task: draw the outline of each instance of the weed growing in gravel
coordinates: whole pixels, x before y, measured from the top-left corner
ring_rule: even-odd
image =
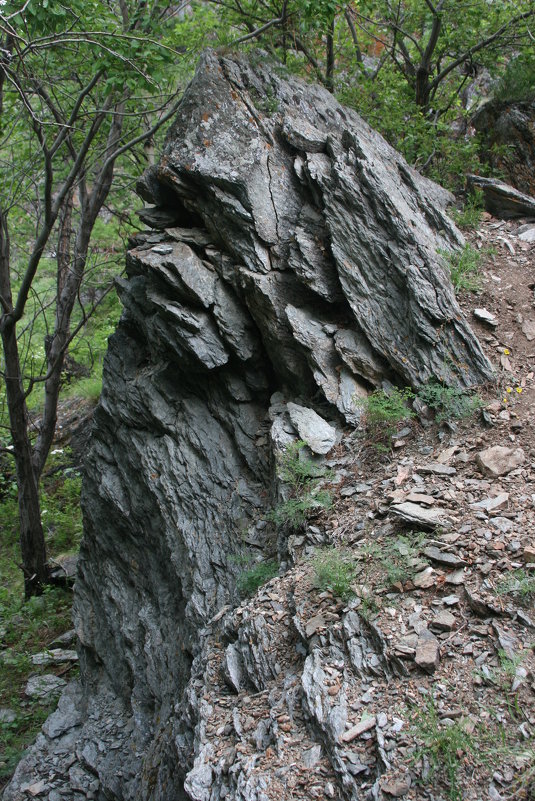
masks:
[[[286,526],[295,531],[303,526],[310,515],[322,509],[329,509],[332,504],[332,497],[329,491],[318,487],[319,479],[329,477],[329,471],[303,456],[303,450],[306,446],[305,441],[297,441],[286,448],[279,466],[279,474],[283,482],[290,487],[290,497],[276,506],[268,516],[277,526]]]
[[[477,292],[481,287],[480,272],[481,253],[469,244],[466,244],[462,250],[454,253],[442,253],[441,255],[445,256],[450,273],[452,283],[456,291],[463,291]]]
[[[368,596],[361,597],[361,603],[358,608],[358,612],[360,616],[366,621],[370,620],[371,616],[379,612],[380,606],[376,599],[372,597]]]
[[[415,397],[413,392],[408,388],[401,389],[394,387],[388,393],[383,390],[377,390],[365,398],[359,398],[355,400],[356,405],[362,409],[364,417],[364,422],[368,433],[373,441],[373,447],[384,452],[389,449],[391,437],[396,431],[400,423],[415,416],[414,412],[408,407],[407,403]]]
[[[516,654],[512,657],[508,656],[504,650],[500,649],[498,652],[498,656],[500,661],[500,670],[505,677],[512,679],[515,677],[517,669],[524,659],[525,654],[522,652]]]
[[[330,590],[335,595],[346,600],[354,594],[351,585],[356,575],[356,567],[350,553],[336,548],[329,548],[321,551],[314,558],[313,564],[315,572],[315,582],[317,587],[322,590]]]
[[[458,774],[462,756],[473,751],[475,746],[474,739],[463,727],[462,722],[446,725],[440,720],[432,697],[424,709],[417,709],[412,733],[420,744],[413,757],[414,761],[425,758],[429,761],[430,769],[429,780],[438,775],[445,779],[448,785],[448,796],[451,801],[462,801],[462,794],[458,779]]]
[[[401,536],[392,541],[379,543],[373,542],[362,547],[359,551],[361,555],[378,561],[385,574],[390,585],[403,584],[410,578],[414,571],[414,563],[418,556],[425,535],[418,533],[411,537]]]
[[[475,188],[468,196],[463,206],[462,210],[453,209],[451,215],[456,224],[463,229],[476,229],[481,221],[483,210],[483,193],[481,189]]]
[[[520,568],[511,572],[498,582],[496,586],[496,591],[498,595],[510,595],[522,605],[528,605],[535,597],[535,574],[531,574]]]
[[[454,419],[462,419],[467,418],[483,407],[483,400],[477,395],[471,395],[461,388],[445,386],[433,380],[420,389],[418,395],[421,400],[435,412],[435,418],[438,423]]]
[[[515,765],[517,769],[517,774],[513,780],[511,790],[513,794],[509,798],[524,798],[529,801],[535,797],[535,747],[521,748],[516,749],[515,758]]]

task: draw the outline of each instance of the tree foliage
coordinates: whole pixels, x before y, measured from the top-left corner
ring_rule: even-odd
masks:
[[[3,349],[2,367],[18,486],[21,546],[26,595],[38,592],[49,579],[39,505],[38,483],[54,436],[62,369],[69,344],[95,308],[95,302],[84,302],[82,288],[88,272],[93,268],[90,247],[93,228],[116,183],[117,171],[129,173],[127,157],[139,160],[138,146],[149,140],[175,110],[168,107],[175,90],[168,76],[176,54],[164,43],[167,7],[158,2],[76,0],[68,6],[45,0],[28,0],[24,3],[6,2],[1,6],[0,115],[0,329]],[[36,320],[27,316],[29,300],[37,294],[38,275],[51,259],[55,260],[56,290],[41,364],[32,364],[21,350],[22,335],[33,329]],[[36,385],[44,384],[44,407],[37,431],[33,431],[28,411],[28,397]],[[79,305],[79,324],[72,331],[71,322],[75,305]]]
[[[459,184],[456,175],[477,167],[476,139],[452,137],[452,127],[463,135],[467,129],[467,106],[473,102],[471,88],[485,69],[492,80],[499,78],[516,55],[526,52],[525,61],[532,63],[533,35],[531,28],[535,17],[534,0],[348,0],[211,0],[212,5],[218,8],[228,27],[223,43],[233,42],[242,46],[258,42],[287,63],[289,67],[307,73],[337,93],[343,102],[354,107],[418,168],[453,186]]]

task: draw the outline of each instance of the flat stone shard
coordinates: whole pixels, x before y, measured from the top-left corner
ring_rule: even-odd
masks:
[[[481,322],[485,323],[491,327],[495,329],[498,325],[498,321],[496,317],[490,312],[485,308],[476,308],[473,312],[475,318]]]
[[[352,111],[342,108],[327,90],[281,76],[263,54],[254,64],[208,51],[203,56],[168,135],[160,161],[140,180],[139,191],[152,208],[139,215],[154,230],[134,235],[127,259],[127,276],[117,281],[124,311],[105,360],[102,393],[85,468],[83,500],[85,527],[75,588],[74,615],[82,683],[68,686],[34,747],[20,765],[4,797],[8,801],[26,798],[20,787],[57,774],[57,785],[49,792],[67,798],[83,796],[125,801],[180,799],[243,801],[265,798],[272,775],[262,776],[243,753],[217,754],[207,692],[208,638],[221,635],[217,675],[236,695],[270,693],[281,669],[270,633],[270,618],[252,613],[235,631],[217,611],[236,604],[244,541],[270,558],[277,536],[265,519],[277,490],[273,485],[275,454],[302,436],[318,454],[326,454],[335,443],[337,422],[358,425],[360,412],[354,398],[385,382],[417,388],[433,378],[451,386],[472,386],[489,379],[493,370],[460,310],[439,252],[459,250],[465,241],[444,211],[452,196],[411,169],[391,147]],[[352,752],[373,735],[365,730],[348,746],[339,740],[348,727],[347,687],[324,670],[323,654],[310,643],[324,640],[333,620],[325,612],[326,627],[299,628],[307,647],[299,674],[284,676],[287,707],[307,713],[328,768],[329,797],[354,799],[355,776],[373,776],[367,759]],[[386,657],[384,640],[370,621],[375,647],[355,627],[347,648],[354,669],[363,675],[405,669],[398,657]],[[232,709],[224,726],[270,748],[276,720],[254,721]],[[391,509],[424,527],[448,526],[447,511],[406,503]],[[418,641],[416,661],[431,671],[438,657],[435,645]],[[432,569],[415,581],[437,582]],[[294,642],[288,639],[288,651],[299,654]],[[273,598],[273,616],[281,612]]]
[[[66,680],[53,674],[46,674],[44,675],[30,677],[25,688],[25,695],[31,698],[40,699],[48,698],[55,695],[59,695],[61,691],[67,684]]]
[[[300,439],[304,440],[312,451],[319,455],[324,455],[328,453],[334,445],[336,441],[336,429],[330,425],[313,410],[308,408],[303,407],[289,401],[287,405],[290,418],[298,432]]]
[[[359,737],[364,733],[376,727],[376,717],[374,716],[365,718],[345,732],[340,737],[341,742],[348,743]]]
[[[394,504],[389,508],[392,514],[405,520],[418,524],[427,528],[443,527],[444,528],[451,528],[452,524],[452,519],[442,508],[426,508],[416,503],[406,501],[398,504]]]

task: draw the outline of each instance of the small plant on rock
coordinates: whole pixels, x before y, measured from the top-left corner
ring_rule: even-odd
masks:
[[[363,596],[361,599],[361,603],[358,609],[358,613],[362,619],[368,622],[372,617],[378,613],[380,609],[380,605],[377,600],[373,597],[369,596]]]
[[[315,582],[317,587],[322,590],[328,590],[345,601],[354,594],[351,585],[356,575],[356,567],[350,553],[336,548],[331,548],[323,550],[315,556],[313,564],[315,572]]]
[[[279,470],[279,475],[283,482],[288,485],[290,492],[290,497],[276,506],[268,516],[277,526],[286,526],[293,530],[297,530],[303,526],[310,515],[322,509],[329,509],[332,504],[332,498],[330,492],[319,487],[318,483],[320,479],[329,477],[328,470],[305,457],[303,451],[306,446],[305,442],[300,440],[287,447],[280,461]]]
[[[394,387],[388,392],[377,390],[365,398],[357,398],[356,403],[363,411],[365,427],[373,443],[373,447],[382,451],[389,450],[390,440],[401,422],[411,419],[415,416],[414,412],[408,407],[408,403],[415,397],[413,392],[408,388],[401,389]]]
[[[479,395],[470,394],[461,388],[446,386],[435,381],[431,381],[420,389],[418,396],[420,400],[433,410],[438,423],[454,419],[461,419],[468,418],[484,405]]]

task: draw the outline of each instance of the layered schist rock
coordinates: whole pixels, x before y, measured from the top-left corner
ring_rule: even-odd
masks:
[[[519,191],[533,198],[535,194],[535,100],[508,101],[492,100],[481,107],[473,117],[472,122],[481,139],[481,149],[483,158],[487,161],[494,173],[503,175],[506,181]]]
[[[254,766],[237,755],[218,765],[204,724],[209,714],[203,695],[217,644],[229,647],[224,669],[230,704],[241,683],[259,693],[282,678],[260,617],[233,629],[223,611],[236,600],[235,584],[243,552],[269,556],[277,550],[275,535],[264,516],[275,495],[276,453],[305,432],[317,453],[325,453],[336,437],[332,429],[359,423],[354,398],[386,381],[417,387],[433,378],[468,387],[489,379],[492,370],[457,305],[440,253],[460,247],[463,239],[444,212],[449,194],[420,176],[354,113],[341,107],[326,90],[283,77],[262,58],[254,65],[208,52],[203,56],[168,137],[160,163],[145,176],[138,191],[153,206],[140,215],[154,230],[135,236],[127,257],[127,279],[118,281],[124,312],[106,358],[102,398],[96,416],[84,487],[85,532],[75,593],[75,621],[81,660],[81,684],[70,685],[31,754],[21,764],[4,797],[10,801],[25,797],[21,788],[43,776],[49,801],[60,798],[135,799],[271,799],[269,773],[255,776]],[[318,655],[303,656],[304,675],[283,678],[304,719],[311,720],[332,763],[332,788],[338,797],[356,797],[351,773],[340,765],[341,745],[329,742],[339,729],[336,710],[326,717],[313,699],[315,682],[321,671]],[[355,628],[353,653],[370,652]],[[258,735],[260,750],[271,740]],[[378,645],[376,663],[384,658]]]

